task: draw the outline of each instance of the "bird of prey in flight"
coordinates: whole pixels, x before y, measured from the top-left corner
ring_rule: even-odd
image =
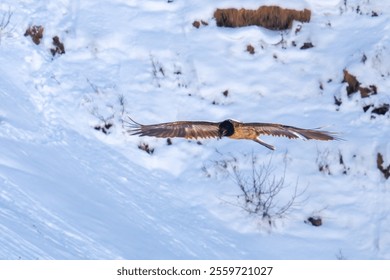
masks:
[[[179,137],[188,139],[209,138],[217,138],[228,137],[232,139],[241,139],[252,140],[274,151],[274,146],[266,143],[259,138],[262,135],[285,137],[292,139],[298,138],[303,139],[310,139],[327,141],[330,140],[337,140],[335,134],[330,132],[317,129],[306,129],[274,123],[246,123],[240,122],[230,119],[225,120],[221,122],[195,121],[181,121],[144,125],[136,122],[129,117],[128,127],[128,131],[131,135],[148,136],[163,138],[168,138]]]

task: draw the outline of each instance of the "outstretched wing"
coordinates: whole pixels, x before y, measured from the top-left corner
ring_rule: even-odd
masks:
[[[198,121],[181,121],[164,123],[148,125],[144,125],[137,123],[130,119],[133,122],[129,123],[129,127],[128,131],[131,135],[148,136],[158,137],[163,138],[167,138],[180,137],[189,139],[194,138],[215,138],[219,137],[218,127],[219,123]]]
[[[273,136],[286,137],[291,139],[296,138],[306,139],[325,140],[323,141],[332,140],[338,140],[334,133],[317,129],[305,129],[289,126],[279,124],[267,123],[246,123],[242,125],[251,127],[257,131],[258,135],[268,135]]]

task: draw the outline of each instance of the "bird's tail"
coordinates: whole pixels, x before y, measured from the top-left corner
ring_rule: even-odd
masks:
[[[135,121],[129,116],[127,114],[127,118],[128,120],[123,119],[123,126],[125,130],[126,128],[126,132],[130,134],[131,135],[139,134],[143,125]]]

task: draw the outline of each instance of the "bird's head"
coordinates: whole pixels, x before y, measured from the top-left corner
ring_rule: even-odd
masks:
[[[224,121],[219,124],[219,137],[221,138],[225,136],[230,136],[234,134],[234,128],[233,121],[229,119]]]

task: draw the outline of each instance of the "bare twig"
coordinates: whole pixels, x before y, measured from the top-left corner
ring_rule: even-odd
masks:
[[[272,157],[266,164],[258,164],[258,159],[252,154],[249,160],[251,160],[249,170],[241,170],[242,163],[238,159],[234,157],[227,159],[214,162],[214,166],[229,176],[234,183],[239,189],[241,194],[237,195],[238,200],[234,205],[239,207],[248,213],[260,216],[262,220],[266,220],[271,226],[274,219],[285,217],[292,209],[300,204],[298,200],[304,193],[306,189],[299,191],[297,182],[295,185],[290,198],[286,201],[281,202],[282,191],[290,187],[285,181],[287,164],[284,165],[283,173],[279,176],[275,175],[275,171],[272,166]]]

